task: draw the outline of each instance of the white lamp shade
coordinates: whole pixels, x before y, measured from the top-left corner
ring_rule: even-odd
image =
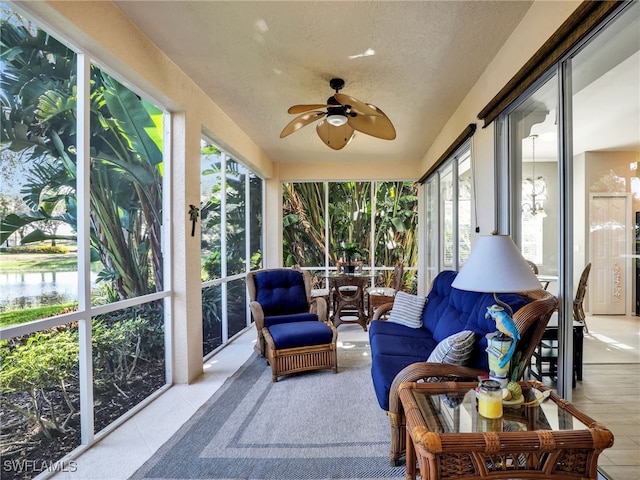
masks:
[[[471,253],[453,282],[452,287],[462,290],[480,292],[495,293],[522,292],[542,289],[541,285],[530,266],[526,261],[509,235],[489,235],[480,237],[472,249]]]

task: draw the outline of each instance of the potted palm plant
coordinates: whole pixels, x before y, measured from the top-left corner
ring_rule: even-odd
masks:
[[[344,268],[344,273],[354,273],[355,271],[356,264],[355,262],[359,256],[363,255],[363,249],[354,242],[347,242],[341,244],[341,250],[344,256],[345,263]]]

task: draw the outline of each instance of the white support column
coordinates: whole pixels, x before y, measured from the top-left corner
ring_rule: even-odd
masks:
[[[173,356],[173,383],[191,383],[203,373],[203,348],[201,282],[200,239],[200,217],[196,225],[194,236],[191,236],[191,222],[189,214],[190,204],[200,208],[200,123],[195,121],[191,126],[189,115],[184,112],[172,113],[172,172],[173,186],[172,197],[171,254],[173,265],[180,266],[172,270],[172,280],[174,295],[172,318]]]
[[[266,179],[264,183],[265,189],[265,198],[264,237],[264,249],[263,268],[276,268],[281,267],[283,263],[282,242],[282,204],[283,192],[281,183],[278,177]]]

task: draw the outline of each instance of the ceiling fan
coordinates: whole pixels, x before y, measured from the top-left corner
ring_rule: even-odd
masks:
[[[330,80],[330,87],[335,90],[335,94],[329,98],[325,104],[294,105],[287,110],[289,114],[301,114],[287,124],[280,134],[281,139],[305,126],[321,119],[316,128],[317,134],[326,145],[335,150],[340,150],[349,143],[354,136],[356,130],[363,133],[382,139],[392,140],[396,138],[396,132],[394,126],[384,112],[374,105],[368,104],[347,95],[338,92],[344,87],[344,79],[334,78]]]

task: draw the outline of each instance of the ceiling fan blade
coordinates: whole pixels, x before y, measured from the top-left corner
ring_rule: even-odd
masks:
[[[318,111],[312,111],[298,116],[286,125],[280,134],[280,138],[284,138],[292,133],[305,126],[316,121],[326,115],[326,112]]]
[[[354,129],[347,123],[341,126],[337,127],[330,125],[327,121],[319,122],[316,127],[317,134],[326,145],[335,150],[339,150],[346,146],[350,142],[354,135]]]
[[[306,112],[313,110],[317,110],[321,109],[326,108],[329,106],[325,104],[311,104],[309,105],[295,105],[289,108],[288,111],[289,114],[294,114]]]
[[[348,117],[348,124],[358,131],[381,139],[392,140],[396,138],[396,132],[394,127],[389,118],[381,110],[374,106],[378,113],[377,115],[357,115],[354,117]]]
[[[344,94],[336,93],[335,92],[334,97],[341,105],[350,105],[352,111],[363,114],[368,115],[377,115],[380,113],[373,106],[360,101],[350,96]]]

